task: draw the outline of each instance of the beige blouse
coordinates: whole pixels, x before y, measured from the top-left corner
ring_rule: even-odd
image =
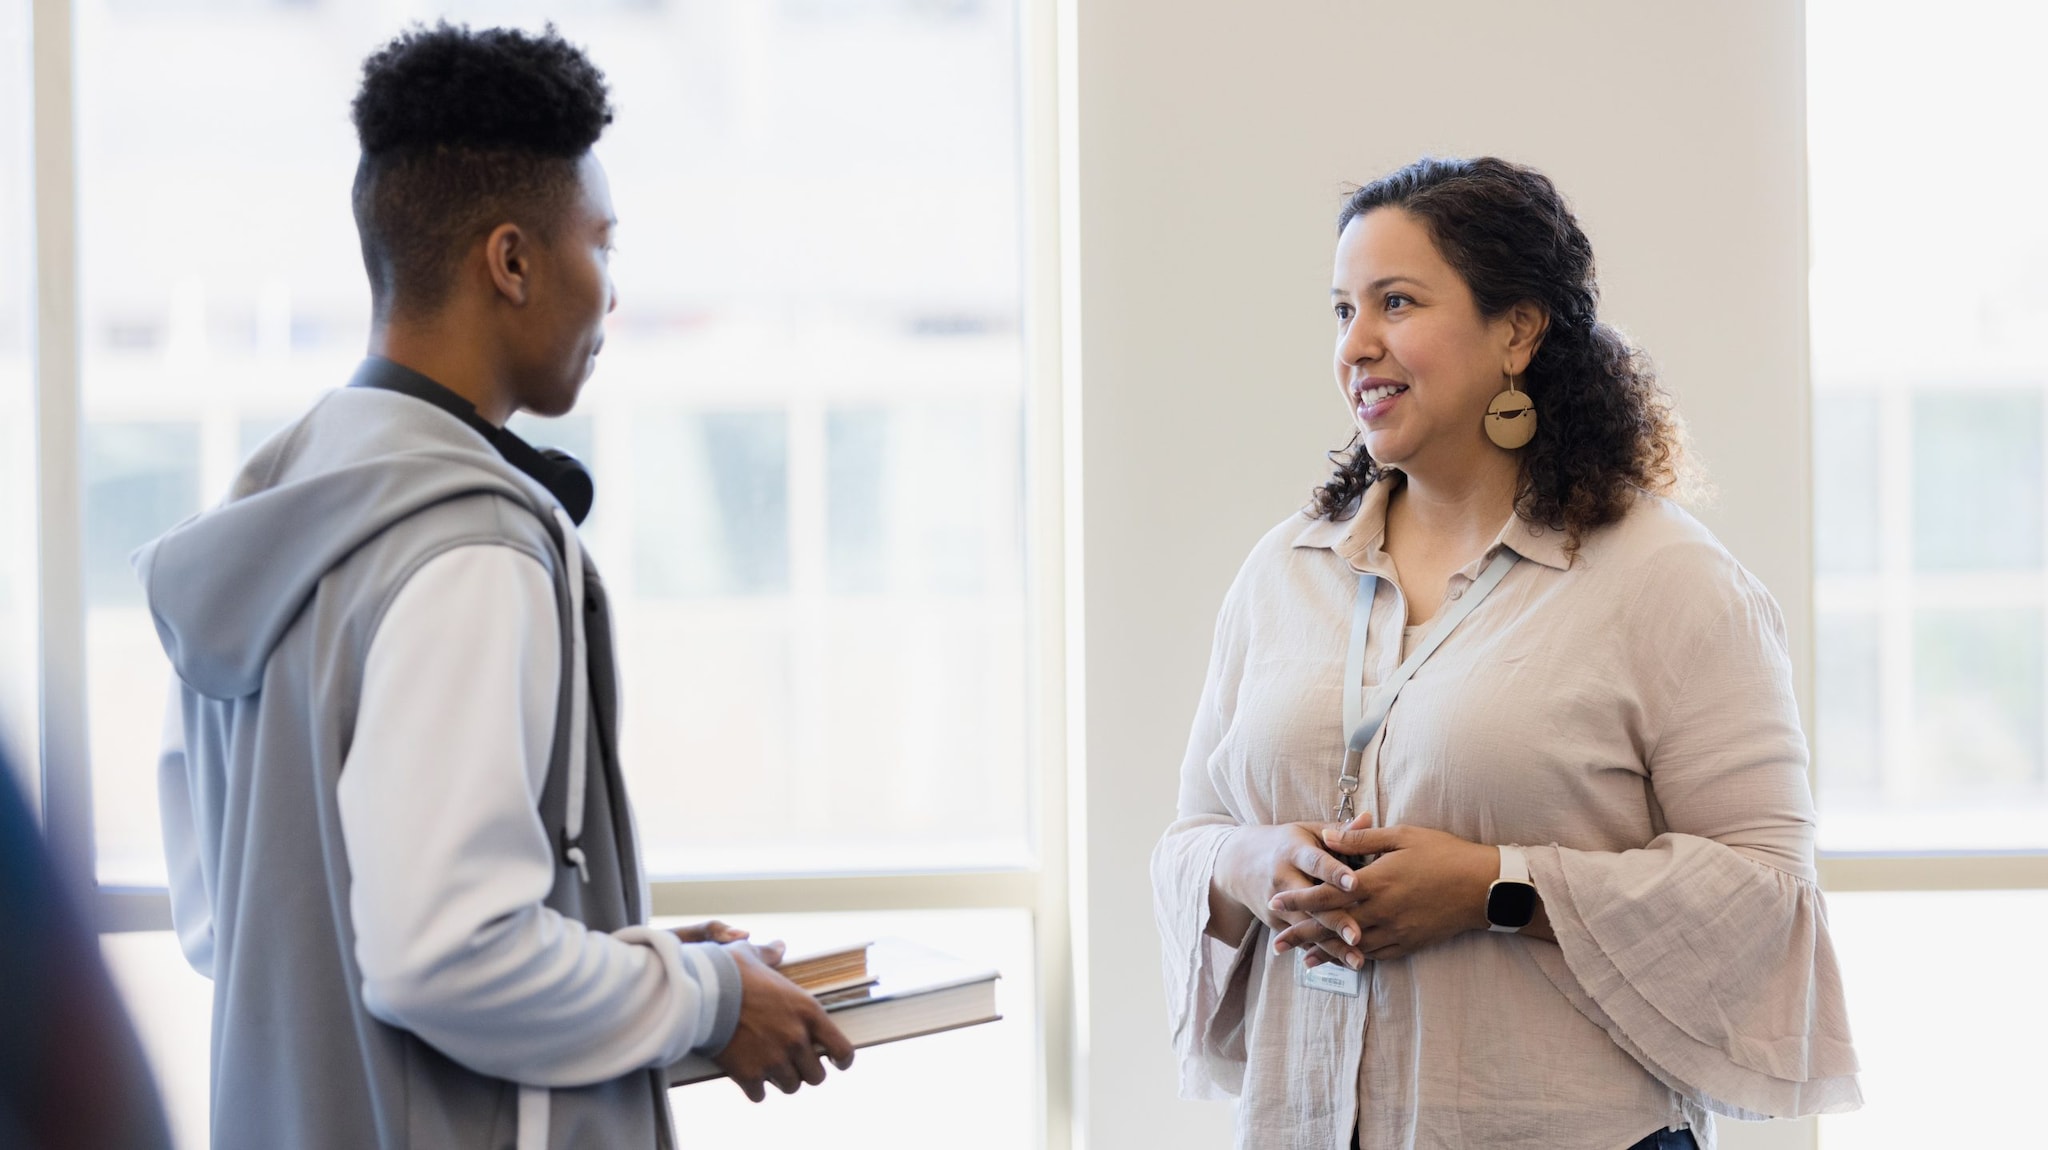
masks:
[[[1699,523],[1669,501],[1643,496],[1621,522],[1588,535],[1572,560],[1559,533],[1512,519],[1485,554],[1450,579],[1455,599],[1503,546],[1523,560],[1414,675],[1367,753],[1371,804],[1387,823],[1437,828],[1483,844],[1521,844],[1559,942],[1473,931],[1406,958],[1367,964],[1358,998],[1295,986],[1296,953],[1275,957],[1263,925],[1234,947],[1205,936],[1209,882],[1219,847],[1235,827],[1329,818],[1343,756],[1342,677],[1358,571],[1379,575],[1364,673],[1367,691],[1398,666],[1406,607],[1383,543],[1388,484],[1375,484],[1347,522],[1291,516],[1256,545],[1227,595],[1182,771],[1178,817],[1155,848],[1152,868],[1172,1027],[1184,1097],[1237,1097],[1240,1147],[1348,1147],[1355,1121],[1364,1150],[1422,1147],[1624,1148],[1657,1129],[1687,1126],[1710,1148],[1712,1112],[1748,1118],[1843,1111],[1861,1104],[1841,988],[1813,863],[1813,814],[1782,618],[1770,596]]]

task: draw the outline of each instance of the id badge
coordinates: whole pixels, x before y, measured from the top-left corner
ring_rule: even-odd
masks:
[[[1297,951],[1295,981],[1297,986],[1357,998],[1361,993],[1362,971],[1352,969],[1340,963],[1325,962],[1311,968],[1306,963],[1307,951]]]

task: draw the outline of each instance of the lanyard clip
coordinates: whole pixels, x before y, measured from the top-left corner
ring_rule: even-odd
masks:
[[[1354,797],[1360,786],[1359,770],[1362,760],[1362,752],[1347,748],[1342,772],[1339,779],[1340,800],[1336,809],[1335,820],[1340,823],[1348,823],[1356,816]]]

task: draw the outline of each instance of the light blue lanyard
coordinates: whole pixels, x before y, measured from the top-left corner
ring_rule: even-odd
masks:
[[[1437,623],[1387,680],[1375,690],[1369,703],[1365,701],[1362,681],[1365,653],[1377,576],[1359,573],[1345,674],[1344,723],[1349,735],[1339,783],[1340,798],[1335,817],[1341,824],[1355,817],[1354,797],[1359,789],[1364,750],[1380,729],[1403,686],[1458,625],[1497,587],[1519,556],[1504,546],[1478,578],[1440,614]]]

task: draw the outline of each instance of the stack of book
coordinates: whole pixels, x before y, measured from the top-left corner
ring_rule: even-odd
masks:
[[[884,939],[785,960],[778,971],[817,998],[857,1049],[999,1020],[994,991],[999,972],[970,964],[938,951],[899,939]],[[669,1067],[671,1087],[723,1077],[725,1073],[707,1057],[693,1054]]]

